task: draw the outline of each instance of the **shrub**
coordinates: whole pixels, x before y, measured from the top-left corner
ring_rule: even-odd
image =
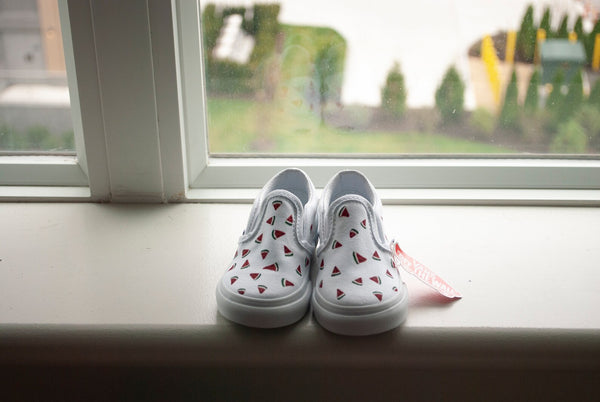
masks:
[[[554,36],[554,37],[562,39],[567,39],[568,37],[568,15],[564,14],[560,22],[559,27]]]
[[[552,83],[552,89],[548,97],[545,105],[546,109],[552,112],[556,111],[557,109],[561,107],[563,98],[562,87],[564,83],[564,78],[565,72],[561,69],[559,69],[553,78]]]
[[[202,26],[204,42],[204,47],[207,57],[210,57],[215,46],[223,23],[223,17],[217,15],[215,4],[210,3],[206,5],[202,14]]]
[[[484,139],[489,139],[493,134],[496,122],[495,115],[488,110],[484,108],[477,108],[472,112],[469,120],[469,124],[478,134],[479,138]]]
[[[537,111],[539,103],[539,94],[538,90],[540,82],[540,74],[538,69],[535,69],[530,78],[524,102],[524,112],[529,115],[533,114]]]
[[[437,89],[435,95],[435,102],[444,123],[454,121],[458,121],[462,118],[464,106],[464,95],[465,85],[454,66],[452,66],[447,71],[443,78],[441,85]]]
[[[37,150],[48,149],[52,148],[51,141],[52,143],[51,135],[50,131],[46,127],[42,126],[32,126],[27,129],[25,133],[26,145],[24,146],[28,149]]]
[[[253,89],[252,81],[253,75],[252,69],[248,66],[229,61],[223,61],[209,60],[206,65],[206,77],[210,77],[206,81],[206,89],[209,94],[228,95],[246,95],[252,93]]]
[[[582,42],[580,43],[585,43],[585,34],[583,28],[583,26],[582,15],[578,16],[574,25],[573,31],[577,34],[577,39]]]
[[[582,153],[586,151],[587,143],[587,135],[581,125],[574,120],[570,120],[559,125],[557,136],[552,141],[550,145],[550,151],[553,153]]]
[[[563,104],[561,106],[559,110],[560,117],[564,121],[573,116],[575,113],[581,106],[583,102],[583,88],[582,75],[580,70],[573,75],[568,85],[568,91],[564,98]]]
[[[501,111],[498,122],[500,126],[505,129],[520,130],[520,120],[518,100],[518,92],[516,71],[513,70],[510,81],[507,87],[503,105]]]
[[[600,109],[600,79],[596,80],[590,92],[587,102],[591,105],[597,106],[595,107],[599,109]]]
[[[342,76],[340,69],[341,61],[343,62],[344,52],[342,48],[331,42],[324,45],[318,52],[315,58],[315,71],[317,82],[321,116],[321,122],[324,123],[324,111],[326,104],[330,101],[339,101],[341,96]]]
[[[383,109],[396,117],[402,117],[405,111],[406,105],[406,98],[407,94],[405,86],[404,77],[397,62],[396,62],[393,67],[389,72],[386,79],[386,82],[381,94],[381,104]]]
[[[255,68],[269,57],[273,52],[275,48],[276,39],[280,29],[278,18],[280,8],[280,4],[256,4],[254,7],[253,22],[253,29],[255,36],[255,46],[250,58],[250,64]]]
[[[584,104],[575,115],[575,121],[581,125],[585,132],[588,138],[589,145],[599,152],[600,150],[600,114],[598,111],[596,106],[588,104]]]
[[[535,47],[536,35],[536,31],[533,20],[533,6],[529,5],[523,17],[520,28],[517,35],[517,42],[516,46],[517,50],[517,54],[522,61],[529,62],[533,62]]]

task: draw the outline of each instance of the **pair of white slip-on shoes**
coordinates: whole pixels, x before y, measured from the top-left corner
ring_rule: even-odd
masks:
[[[320,201],[316,199],[314,186],[307,175],[299,169],[286,169],[275,176],[266,184],[254,202],[246,228],[239,241],[233,260],[217,286],[217,303],[220,313],[229,320],[251,327],[272,328],[290,325],[304,316],[311,302],[316,320],[325,328],[335,333],[346,335],[368,335],[384,332],[400,326],[407,316],[408,293],[393,259],[382,225],[382,204],[374,188],[365,176],[356,171],[342,171],[332,178],[323,191]]]

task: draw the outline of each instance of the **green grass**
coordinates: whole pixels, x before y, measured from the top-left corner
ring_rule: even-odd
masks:
[[[210,152],[216,153],[402,153],[506,153],[512,150],[483,143],[453,138],[437,134],[412,132],[404,133],[348,131],[321,125],[317,117],[302,108],[287,104],[234,99],[208,99],[208,120]]]

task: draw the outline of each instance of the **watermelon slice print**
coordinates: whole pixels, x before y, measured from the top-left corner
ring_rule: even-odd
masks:
[[[263,285],[258,285],[257,287],[260,294],[262,294],[268,289],[267,286]]]
[[[269,253],[269,251],[270,250],[265,249],[261,250],[261,256],[263,260],[266,258]]]
[[[301,266],[299,264],[295,271],[299,276],[302,276]]]
[[[277,272],[278,271],[279,271],[278,263],[276,263],[263,267],[263,270],[268,270]]]
[[[273,230],[272,233],[272,238],[276,240],[277,239],[285,235],[285,232],[278,230]]]
[[[355,279],[351,282],[356,285],[361,286],[363,285],[362,277],[360,277]]]
[[[286,218],[285,222],[287,225],[292,226],[294,221],[293,216],[291,215],[289,215],[287,219]]]
[[[234,276],[230,278],[230,284],[234,284],[238,279],[238,276]]]
[[[323,280],[321,280],[319,284],[319,288],[322,288],[323,286]]]
[[[261,274],[259,273],[251,273],[250,276],[253,280],[258,280],[256,279],[260,278]]]
[[[357,235],[358,235],[359,232],[355,229],[351,229],[349,233],[349,237],[352,238],[353,238]]]
[[[332,245],[332,249],[342,248],[342,244],[336,240],[335,239]]]
[[[379,291],[373,291],[372,294],[381,302],[383,297],[383,293]]]
[[[356,264],[359,264],[365,262],[367,259],[358,253],[357,252],[353,252],[353,258]]]
[[[342,273],[341,272],[337,266],[335,266],[333,270],[331,275],[332,277],[337,276],[338,276]]]
[[[388,270],[386,270],[386,276],[387,276],[392,279],[394,278],[390,271]]]
[[[236,257],[237,259],[238,253],[237,249],[233,258],[235,259]]]
[[[320,263],[320,265],[319,269],[322,270],[324,269],[324,259],[322,259]]]
[[[262,243],[263,235],[264,234],[260,234],[255,240],[255,243],[259,244]]]
[[[272,202],[272,207],[273,205],[274,210],[276,210],[282,205],[282,201],[276,200]]]
[[[284,278],[282,278],[281,283],[283,287],[285,287],[296,286],[292,282]]]
[[[275,216],[270,217],[269,219],[267,219],[266,223],[270,225],[274,225],[275,221]]]
[[[381,259],[377,251],[375,251],[372,256],[373,259],[377,261],[381,261]]]
[[[310,259],[307,257],[305,257],[305,266],[309,266],[310,263]]]
[[[229,271],[233,270],[236,266],[236,263],[233,264],[233,266],[232,264],[228,270]]]
[[[361,226],[366,229],[366,219],[365,219],[361,221]]]
[[[250,265],[249,260],[245,260],[245,261],[241,267],[241,269],[245,269],[249,267]]]
[[[393,257],[391,260],[391,267],[393,268],[397,268],[396,264],[395,263]]]
[[[239,288],[237,291],[239,294],[244,295],[246,290],[245,288]]]
[[[346,207],[344,207],[339,211],[338,216],[341,217],[349,217],[350,215]]]
[[[378,276],[373,276],[369,278],[369,279],[378,284],[381,284],[382,283],[380,277]]]
[[[337,300],[341,300],[345,295],[345,294],[342,290],[338,289],[337,290],[337,294],[336,296]]]
[[[250,250],[249,249],[245,249],[243,250],[242,251],[242,255],[241,253],[242,258],[245,258],[250,252]]]
[[[395,286],[392,288],[394,292],[398,292],[398,288]]]
[[[293,252],[285,245],[284,246],[284,254],[286,257],[290,257],[293,256]]]

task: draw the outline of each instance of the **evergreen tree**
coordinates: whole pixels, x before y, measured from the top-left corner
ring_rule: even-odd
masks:
[[[216,44],[223,23],[223,19],[222,15],[218,15],[217,13],[215,4],[211,3],[206,5],[202,14],[202,25],[205,51],[208,57],[212,54],[212,50]]]
[[[581,42],[583,45],[585,42],[585,34],[583,30],[583,27],[582,16],[578,16],[574,25],[573,31],[575,32],[577,36],[577,40]]]
[[[600,80],[596,80],[590,92],[587,102],[591,105],[593,105],[600,109]]]
[[[563,121],[565,121],[574,115],[578,110],[581,106],[583,102],[583,89],[582,76],[581,71],[574,74],[570,81],[568,85],[568,93],[564,97],[564,101],[560,108],[560,114]]]
[[[555,35],[553,35],[557,38],[563,39],[567,39],[568,37],[568,15],[565,14],[562,18],[557,31]]]
[[[441,85],[437,89],[435,95],[436,106],[440,112],[443,122],[459,121],[462,117],[464,106],[464,95],[465,85],[454,66],[451,66],[447,71],[443,78]]]
[[[401,72],[399,64],[396,62],[388,74],[384,88],[382,89],[381,100],[382,108],[398,118],[403,116],[406,106],[406,98],[407,94],[404,81],[404,77]]]
[[[552,89],[547,99],[546,104],[546,109],[550,111],[555,111],[562,106],[562,102],[563,96],[562,92],[562,88],[564,81],[564,71],[561,69],[559,69],[554,76],[552,83]]]
[[[552,35],[551,28],[551,23],[550,25],[551,19],[551,12],[549,7],[546,7],[539,27],[540,29],[544,29],[546,33],[547,38],[548,38]]]
[[[521,23],[520,29],[517,35],[517,42],[516,46],[517,50],[517,54],[522,61],[529,62],[533,62],[535,47],[536,35],[536,31],[533,20],[533,6],[529,5],[525,13]]]
[[[329,101],[335,101],[339,100],[341,91],[341,75],[338,66],[343,56],[340,48],[332,44],[328,43],[319,50],[316,56],[314,65],[319,96],[321,123],[325,123],[325,107]]]
[[[528,86],[524,103],[524,112],[530,115],[536,112],[538,108],[539,102],[539,94],[538,90],[540,83],[540,74],[538,69],[535,69],[531,76]]]
[[[499,118],[499,124],[502,128],[516,130],[520,129],[519,107],[518,102],[518,92],[516,71],[513,70],[510,81],[507,87],[503,105],[501,111]]]

